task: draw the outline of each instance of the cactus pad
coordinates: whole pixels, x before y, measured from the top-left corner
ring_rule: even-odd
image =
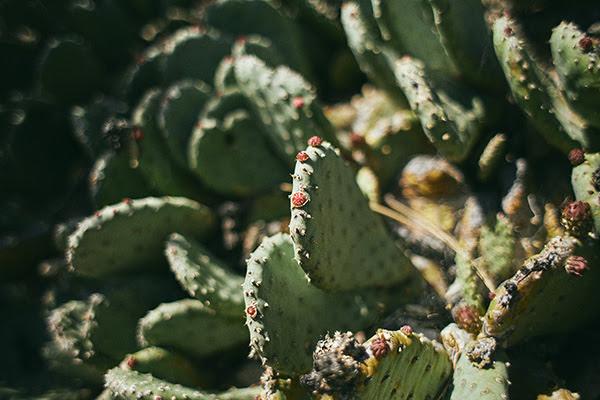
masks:
[[[248,333],[242,324],[242,309],[238,318],[223,314],[205,305],[201,301],[193,299],[185,299],[174,302],[163,304],[148,313],[145,317],[140,320],[138,330],[138,338],[140,343],[146,346],[150,345],[171,348],[194,357],[200,358],[220,352],[241,345],[248,340]]]
[[[367,200],[356,183],[352,170],[344,162],[335,148],[325,141],[319,146],[310,146],[304,151],[308,156],[307,160],[297,162],[293,178],[292,209],[290,230],[294,243],[296,259],[308,275],[315,286],[330,290],[344,290],[377,286],[381,287],[397,285],[415,275],[415,271],[409,260],[388,234],[383,223],[377,215],[370,211]],[[302,196],[306,199],[303,203],[294,202]],[[343,250],[333,243],[343,244]]]
[[[98,277],[121,273],[137,269],[147,269],[162,264],[162,243],[171,232],[176,231],[195,237],[202,237],[208,234],[214,224],[214,217],[211,211],[203,205],[188,199],[172,197],[151,198],[136,200],[125,200],[121,203],[103,208],[81,222],[78,228],[69,238],[67,253],[67,259],[70,266],[77,274],[92,277]]]
[[[105,377],[105,386],[112,394],[114,399],[116,397],[126,400],[146,400],[169,399],[204,400],[254,400],[260,392],[259,388],[233,389],[217,394],[210,394],[155,378],[149,374],[144,374],[134,371],[123,369],[117,367],[108,371]]]
[[[362,328],[374,322],[379,316],[387,296],[380,292],[378,297],[373,293],[350,292],[346,293],[327,293],[313,286],[294,259],[292,243],[288,235],[278,234],[272,237],[264,239],[262,243],[249,259],[246,277],[243,287],[246,305],[246,321],[250,332],[252,352],[260,357],[266,363],[284,374],[293,375],[307,372],[311,366],[311,354],[319,337],[328,331],[338,329],[345,330]]]
[[[185,290],[192,296],[200,300],[220,313],[229,315],[233,317],[238,317],[243,314],[244,302],[241,288],[244,278],[235,274],[222,262],[218,260],[204,247],[198,243],[179,234],[171,234],[166,243],[165,254],[176,278]]]

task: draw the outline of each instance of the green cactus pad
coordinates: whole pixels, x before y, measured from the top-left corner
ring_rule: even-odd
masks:
[[[397,58],[394,52],[381,42],[378,33],[373,31],[373,25],[366,21],[367,15],[365,15],[357,2],[350,1],[342,4],[341,15],[341,20],[348,40],[348,44],[354,55],[361,69],[369,78],[373,82],[380,88],[386,91],[395,102],[401,104],[405,104],[406,102],[404,94],[397,85],[392,65],[393,61]]]
[[[448,91],[436,88],[429,79],[423,63],[409,57],[404,57],[397,61],[395,70],[397,81],[409,101],[410,106],[417,115],[428,138],[441,154],[450,160],[456,162],[464,160],[480,135],[483,128],[485,113],[483,102],[478,97],[470,96],[467,89]]]
[[[282,65],[286,64],[284,59],[277,48],[270,39],[257,35],[251,35],[238,40],[237,40],[232,48],[231,54],[235,58],[247,55],[252,55],[264,61],[266,65],[273,68]]]
[[[580,144],[587,148],[590,144],[585,128],[579,118],[571,112],[558,91],[530,54],[531,50],[527,50],[525,41],[517,32],[519,27],[505,16],[494,21],[493,32],[494,47],[499,61],[512,92],[513,96],[517,103],[529,117],[539,133],[552,145],[566,152]]]
[[[90,191],[94,205],[99,208],[116,203],[126,198],[142,198],[153,194],[149,188],[139,170],[131,167],[129,154],[125,150],[118,152],[107,152],[97,159],[90,173],[89,179]]]
[[[165,79],[168,83],[183,79],[193,79],[200,80],[204,82],[213,82],[215,71],[222,58],[228,55],[231,47],[231,42],[226,38],[221,36],[214,32],[202,32],[198,27],[188,27],[180,30],[171,35],[164,45],[165,61]]]
[[[517,244],[513,225],[507,217],[502,214],[497,214],[495,227],[483,226],[481,230],[481,235],[479,243],[479,252],[481,259],[481,266],[494,281],[494,282],[499,283],[510,277],[515,271],[515,257]]]
[[[457,68],[460,75],[467,81],[485,88],[502,89],[502,73],[497,61],[491,51],[492,45],[491,35],[484,19],[484,8],[480,0],[470,0],[457,2],[448,0],[429,0],[433,11],[433,18],[438,38],[450,60],[451,64]],[[422,60],[428,60],[428,56]]]
[[[174,231],[194,237],[205,237],[214,225],[214,216],[208,208],[196,202],[183,198],[170,197],[156,198],[151,197],[138,200],[126,200],[118,204],[103,208],[81,222],[78,228],[69,238],[67,253],[67,260],[71,268],[78,274],[90,277],[99,277],[122,273],[138,269],[148,269],[162,264],[162,245],[168,234]]]
[[[187,167],[187,147],[195,125],[202,110],[210,95],[210,89],[207,85],[200,81],[185,80],[172,85],[165,93],[161,103],[158,119],[161,131],[171,152],[171,157],[183,167]]]
[[[594,222],[596,232],[600,232],[600,206],[599,202],[600,192],[594,183],[595,180],[594,175],[600,167],[600,153],[587,153],[585,156],[585,162],[573,168],[571,179],[573,191],[577,200],[587,202],[590,206]]]
[[[162,85],[164,81],[165,57],[160,46],[152,46],[145,50],[137,62],[127,70],[122,79],[120,85],[122,94],[130,105],[136,104],[146,91],[149,88]]]
[[[102,77],[101,64],[96,58],[88,46],[79,40],[64,39],[50,41],[47,46],[42,57],[39,69],[39,80],[42,92],[60,102],[67,104],[85,100],[92,91],[99,88]]]
[[[388,399],[392,400],[411,399],[433,399],[440,398],[445,390],[452,372],[452,365],[444,349],[439,343],[426,339],[423,335],[412,333],[406,334],[401,331],[378,330],[376,334],[363,345],[372,351],[374,341],[386,340],[388,351],[379,359],[372,355],[365,363],[367,368],[369,379],[362,389],[360,388],[356,397],[361,400],[381,400]]]
[[[48,318],[48,325],[51,341],[45,349],[44,355],[53,366],[60,371],[70,374],[74,371],[77,376],[100,378],[102,371],[121,360],[126,354],[135,350],[137,346],[135,332],[138,319],[143,316],[147,309],[173,297],[174,285],[164,283],[162,277],[149,275],[144,277],[108,281],[102,289],[103,293],[95,293],[81,301],[70,301],[51,311]],[[78,365],[83,368],[77,372]]]
[[[199,192],[197,182],[184,171],[179,169],[173,160],[164,153],[166,144],[159,129],[157,118],[160,109],[161,95],[160,90],[151,90],[144,97],[133,112],[132,121],[134,129],[138,129],[142,136],[137,142],[139,147],[138,160],[138,167],[151,187],[162,194],[167,194],[175,196],[183,196],[193,198],[203,197]]]
[[[233,317],[219,312],[205,305],[201,301],[193,299],[186,299],[163,304],[151,311],[140,320],[138,328],[138,341],[145,346],[157,346],[171,348],[194,357],[200,358],[215,354],[244,344],[248,339],[248,333],[242,322],[242,310],[240,310],[239,317]]]
[[[441,333],[444,345],[454,365],[453,384],[451,390],[450,400],[487,400],[509,399],[509,364],[506,354],[500,350],[496,350],[491,364],[484,368],[479,368],[473,364],[465,353],[467,344],[474,339],[471,335],[454,324],[449,324]]]
[[[250,35],[260,35],[270,40],[276,49],[280,51],[287,65],[304,76],[309,77],[311,73],[308,59],[305,55],[304,47],[299,29],[293,20],[281,13],[275,3],[267,0],[220,0],[214,2],[207,8],[205,18],[207,24],[221,31],[238,38],[243,38]]]
[[[121,368],[134,370],[140,373],[147,373],[151,374],[156,378],[179,383],[188,386],[203,386],[206,382],[205,373],[198,370],[189,360],[177,353],[158,347],[149,347],[126,356],[121,364]]]
[[[550,41],[553,61],[567,98],[572,107],[596,127],[600,127],[600,109],[598,105],[600,101],[600,46],[594,43],[591,38],[579,30],[575,24],[563,22],[554,29]],[[590,49],[584,49],[588,39]]]
[[[269,150],[269,144],[262,132],[262,128],[246,110],[237,110],[226,115],[221,119],[202,118],[193,133],[189,148],[190,166],[193,172],[210,188],[219,193],[241,197],[260,193],[276,187],[281,183],[288,180],[285,165],[280,159]]]
[[[229,267],[217,259],[202,245],[179,234],[175,233],[170,236],[166,243],[165,253],[175,277],[185,290],[191,295],[222,314],[238,317],[243,313],[244,305],[243,294],[241,288],[243,281],[242,277],[232,272]]]
[[[432,71],[438,71],[448,74],[455,74],[455,69],[447,55],[441,43],[437,33],[432,10],[428,0],[372,0],[373,13],[383,37],[385,41],[397,51],[399,55],[410,54],[427,63],[427,67]],[[468,18],[474,18],[471,14]]]
[[[221,62],[215,71],[214,86],[217,93],[223,93],[228,91],[232,91],[236,90],[237,86],[234,70],[234,61],[233,57],[225,57]]]
[[[290,230],[294,244],[295,258],[308,275],[315,286],[328,290],[350,290],[362,287],[384,287],[395,286],[415,276],[416,272],[409,260],[387,232],[382,220],[369,209],[368,201],[356,183],[351,167],[347,166],[334,147],[324,141],[319,147],[308,146],[305,151],[307,157],[306,161],[298,161],[293,176],[292,204]],[[300,196],[305,204],[296,203],[295,196]]]
[[[292,242],[289,236],[284,234],[277,234],[264,240],[249,258],[246,277],[243,287],[246,307],[246,319],[251,339],[252,354],[257,355],[266,363],[281,373],[294,376],[307,372],[312,367],[311,354],[318,339],[329,330],[357,330],[369,325],[376,321],[386,307],[389,309],[400,303],[399,296],[380,291],[364,292],[328,293],[313,286],[294,259]],[[392,300],[392,304],[385,304]]]
[[[261,60],[253,56],[244,56],[236,59],[234,66],[235,77],[240,90],[249,100],[255,112],[260,118],[272,145],[280,157],[290,165],[296,153],[304,148],[308,139],[314,135],[318,135],[327,140],[336,141],[333,127],[325,117],[316,97],[315,90],[298,74],[286,67],[282,66],[272,70]]]
[[[484,318],[483,333],[496,338],[509,346],[530,338],[543,335],[556,335],[574,330],[597,317],[600,310],[589,305],[589,299],[595,295],[600,279],[600,271],[596,266],[598,261],[597,246],[578,248],[578,240],[568,236],[557,236],[549,241],[539,254],[527,260],[515,275],[499,286]],[[576,250],[582,254],[590,266],[589,271],[585,271],[581,277],[568,274],[564,267],[567,259]]]
[[[210,394],[155,378],[149,374],[144,374],[134,371],[118,368],[110,369],[105,376],[105,386],[112,394],[113,398],[117,398],[127,400],[157,400],[157,398],[165,399],[208,400],[254,400],[260,393],[260,388],[248,388],[240,389],[234,388],[218,394]]]

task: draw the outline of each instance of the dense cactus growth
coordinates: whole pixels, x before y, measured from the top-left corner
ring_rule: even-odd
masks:
[[[600,322],[600,308],[595,300],[600,278],[600,5],[594,0],[571,2],[496,0],[159,0],[67,0],[52,2],[0,0],[0,186],[0,355],[0,399],[286,400],[600,399],[598,353],[593,347]]]

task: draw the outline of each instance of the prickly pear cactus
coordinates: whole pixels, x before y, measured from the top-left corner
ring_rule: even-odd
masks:
[[[593,303],[600,280],[600,11],[598,0],[562,2],[542,0],[204,0],[98,0],[49,2],[0,0],[0,237],[0,399],[389,400],[551,399],[600,398],[598,356],[592,345],[600,323],[600,309]]]

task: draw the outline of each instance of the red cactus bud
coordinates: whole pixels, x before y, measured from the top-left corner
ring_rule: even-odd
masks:
[[[587,261],[584,257],[580,256],[569,256],[566,261],[565,270],[570,274],[580,277],[582,276],[583,272],[589,268]]]
[[[481,324],[480,316],[479,315],[475,308],[466,304],[461,304],[456,306],[452,310],[452,315],[455,321],[459,327],[473,333],[478,332],[480,328]]]
[[[350,142],[352,146],[353,147],[357,148],[360,147],[365,144],[365,140],[363,136],[355,132],[352,132],[350,136]]]
[[[585,161],[585,154],[582,148],[575,148],[569,151],[568,158],[570,162],[573,166],[577,166],[581,164]]]
[[[257,316],[258,312],[258,311],[255,305],[251,305],[247,307],[245,311],[248,316],[253,319]]]
[[[128,356],[126,360],[126,364],[128,368],[133,369],[135,366],[137,362],[136,358],[133,356]]]
[[[389,345],[385,339],[385,338],[381,337],[377,337],[372,341],[370,345],[370,349],[373,355],[376,359],[379,359],[383,357],[388,353],[390,349]]]
[[[589,52],[592,50],[593,46],[593,40],[589,36],[585,36],[581,38],[578,43],[580,48],[585,52]]]
[[[314,147],[320,146],[322,143],[322,138],[318,136],[313,136],[308,139],[308,145]]]
[[[292,206],[298,208],[304,206],[308,201],[308,195],[304,192],[296,192],[292,194],[291,199]]]
[[[299,151],[296,156],[296,160],[300,162],[304,162],[308,160],[309,158],[309,154],[304,151]]]
[[[514,33],[512,28],[508,26],[504,28],[504,34],[508,36],[512,36],[513,34]]]
[[[409,325],[405,325],[400,328],[400,330],[401,332],[406,335],[411,335],[413,332],[413,330],[411,326]]]
[[[591,217],[591,210],[590,206],[587,202],[581,201],[572,201],[565,206],[562,211],[562,217],[567,220],[571,222],[580,222],[585,220]]]
[[[299,109],[303,107],[304,107],[305,103],[304,98],[301,96],[297,96],[292,99],[292,104],[295,109]]]
[[[131,137],[137,142],[144,140],[144,131],[138,126],[134,126],[131,130]]]

